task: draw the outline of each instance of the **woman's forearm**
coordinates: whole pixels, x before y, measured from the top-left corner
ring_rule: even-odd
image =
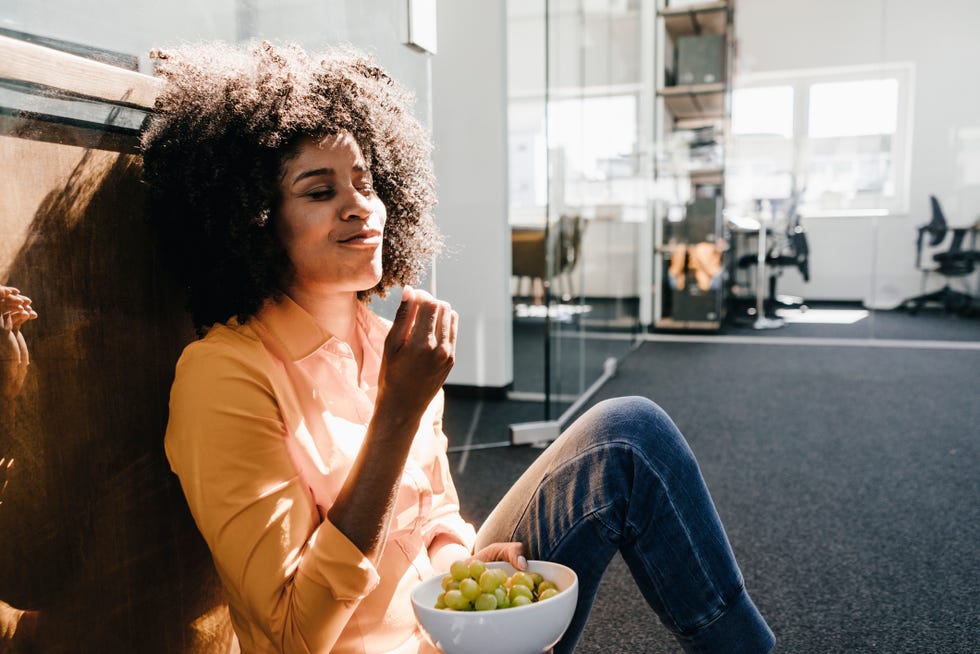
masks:
[[[448,305],[425,293],[406,286],[392,326],[386,338],[374,413],[358,455],[328,515],[331,522],[372,561],[377,561],[384,546],[403,468],[422,417],[442,386],[454,363],[458,316]]]
[[[377,410],[358,455],[335,501],[328,512],[328,518],[367,558],[376,564],[384,547],[403,469],[415,434],[418,429],[420,417],[392,418]]]

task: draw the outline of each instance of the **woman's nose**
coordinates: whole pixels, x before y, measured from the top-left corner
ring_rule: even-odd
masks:
[[[347,198],[342,210],[341,216],[343,220],[366,220],[371,214],[373,210],[368,198],[362,192],[355,188],[351,188],[347,194]]]

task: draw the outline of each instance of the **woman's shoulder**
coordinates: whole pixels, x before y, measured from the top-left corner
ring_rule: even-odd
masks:
[[[209,370],[213,372],[228,367],[244,367],[255,368],[268,358],[264,354],[264,348],[257,334],[246,324],[242,325],[233,320],[227,323],[214,325],[209,329],[204,337],[188,344],[184,349],[177,363],[178,372],[194,370]]]

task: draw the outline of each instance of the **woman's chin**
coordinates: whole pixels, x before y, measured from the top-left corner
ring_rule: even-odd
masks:
[[[380,270],[376,274],[365,278],[359,285],[359,292],[367,292],[377,287],[381,280],[382,276]]]

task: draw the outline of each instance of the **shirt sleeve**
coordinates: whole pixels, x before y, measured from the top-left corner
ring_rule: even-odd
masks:
[[[472,551],[476,536],[474,526],[461,517],[458,495],[451,477],[451,471],[447,455],[448,441],[442,430],[444,403],[444,395],[441,390],[433,403],[433,430],[437,443],[435,450],[433,463],[429,471],[432,499],[431,509],[423,519],[422,532],[426,547],[431,546],[436,537],[445,536],[451,541],[463,545],[467,550]]]
[[[233,352],[233,348],[200,343],[191,346],[180,360],[171,394],[170,418],[165,443],[170,463],[180,482],[196,522],[210,548],[218,571],[236,610],[282,652],[328,652],[360,602],[379,582],[378,572],[362,552],[328,521],[319,522],[312,498],[293,465],[284,444],[284,425],[269,376],[260,366],[264,351],[250,358]]]

